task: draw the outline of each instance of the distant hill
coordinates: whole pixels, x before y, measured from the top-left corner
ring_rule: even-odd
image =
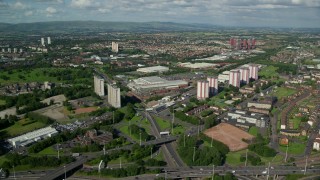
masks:
[[[211,30],[217,27],[213,25],[195,24],[186,24],[167,22],[112,22],[90,21],[57,21],[55,22],[46,22],[26,23],[14,24],[0,23],[0,32],[53,32],[88,32],[92,31],[97,32],[150,32],[179,31],[192,31]]]

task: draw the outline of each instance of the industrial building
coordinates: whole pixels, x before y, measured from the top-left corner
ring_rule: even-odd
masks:
[[[207,81],[209,82],[209,95],[212,96],[217,94],[218,92],[218,77],[207,77]]]
[[[195,69],[203,69],[214,68],[219,65],[211,63],[193,63],[193,64],[189,62],[185,62],[187,63],[179,63],[178,66],[186,68]]]
[[[139,68],[135,71],[139,72],[146,73],[157,73],[169,71],[169,68],[164,66],[154,66],[152,67]]]
[[[248,129],[252,126],[263,128],[267,126],[269,120],[269,116],[264,114],[256,113],[251,113],[247,111],[235,110],[234,111],[228,112],[227,116],[223,119],[227,122],[236,126]]]
[[[187,81],[179,80],[167,80],[157,76],[151,76],[149,77],[144,77],[133,80],[127,85],[135,94],[138,94],[144,96],[153,95],[153,92],[164,93],[172,90],[177,89],[183,88],[188,86],[188,82]]]
[[[112,52],[118,53],[119,52],[119,48],[118,43],[114,42],[112,42]]]
[[[198,81],[197,84],[197,99],[199,100],[203,100],[209,97],[209,82],[207,81]]]
[[[108,103],[112,106],[116,108],[120,108],[121,106],[121,101],[120,88],[119,88],[114,85],[112,85],[108,84]]]
[[[97,75],[95,75],[94,78],[94,91],[97,95],[101,96],[105,96],[104,85],[104,79],[101,77]]]
[[[58,131],[54,128],[50,127],[46,127],[46,128],[39,129],[25,134],[17,137],[12,138],[7,140],[13,147],[23,146],[23,147],[35,142],[39,141],[40,140],[45,138],[54,136],[54,135],[58,134]]]
[[[229,76],[229,85],[231,85],[235,87],[240,87],[240,71],[238,70],[231,70]]]

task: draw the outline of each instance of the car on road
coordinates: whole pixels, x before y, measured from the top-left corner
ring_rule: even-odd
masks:
[[[262,174],[266,174],[267,173],[266,169],[265,171],[262,171]]]

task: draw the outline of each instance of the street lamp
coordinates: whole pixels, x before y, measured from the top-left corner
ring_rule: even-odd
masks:
[[[194,147],[193,158],[193,163],[195,160],[195,151],[196,147]]]
[[[67,180],[66,175],[66,166],[64,166],[64,170],[65,180]]]
[[[13,164],[13,167],[14,179],[16,179],[15,173],[15,169]]]

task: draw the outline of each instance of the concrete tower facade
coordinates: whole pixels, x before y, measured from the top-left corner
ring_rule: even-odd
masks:
[[[250,64],[249,67],[250,73],[249,78],[256,80],[258,80],[258,73],[259,69],[258,65],[252,64]]]
[[[229,76],[229,85],[231,85],[235,87],[240,87],[240,71],[238,70],[231,70]]]
[[[207,81],[198,81],[197,84],[197,99],[201,100],[205,99],[209,97],[209,82]]]
[[[47,37],[47,42],[49,46],[51,43],[51,37]]]
[[[241,68],[239,69],[240,73],[240,82],[244,84],[248,84],[249,82],[249,78],[250,72],[249,68]]]
[[[120,88],[117,87],[113,85],[108,84],[108,103],[112,106],[116,108],[120,108],[121,107],[121,103]]]
[[[94,90],[96,94],[100,96],[104,96],[105,95],[104,86],[104,79],[101,77],[95,75],[94,78]]]
[[[45,46],[45,42],[44,38],[41,38],[41,45],[44,46]]]
[[[114,52],[118,53],[119,49],[118,47],[118,43],[114,42],[112,42],[112,52]]]
[[[214,95],[218,93],[218,77],[207,77],[207,81],[209,82],[209,95]]]

